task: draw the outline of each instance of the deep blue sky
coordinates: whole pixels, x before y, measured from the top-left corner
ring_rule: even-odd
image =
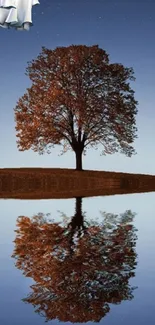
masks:
[[[149,0],[62,0],[40,0],[40,5],[33,7],[33,20],[34,26],[28,31],[7,30],[0,28],[0,146],[1,150],[0,161],[0,168],[9,167],[28,167],[30,166],[71,168],[75,168],[75,158],[73,152],[69,152],[59,157],[61,147],[58,146],[53,149],[50,155],[40,156],[32,151],[18,152],[16,144],[16,137],[13,107],[14,108],[18,99],[25,93],[26,89],[30,84],[29,78],[25,74],[25,70],[27,66],[27,61],[35,59],[40,52],[42,46],[53,49],[58,46],[67,46],[73,44],[83,44],[90,45],[97,44],[108,52],[111,62],[123,63],[126,66],[132,66],[135,72],[136,80],[133,86],[136,92],[135,96],[139,103],[139,112],[137,116],[138,138],[135,142],[136,155],[129,159],[123,155],[117,154],[104,157],[100,155],[100,150],[97,151],[89,149],[83,160],[83,165],[84,169],[112,170],[120,171],[146,173],[155,174],[155,147],[154,143],[155,135],[155,101],[154,97],[155,87],[155,44],[154,40],[155,22],[155,0]]]

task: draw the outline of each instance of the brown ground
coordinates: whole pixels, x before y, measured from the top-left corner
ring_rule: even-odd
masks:
[[[80,196],[84,197],[89,196],[96,196],[120,194],[155,191],[155,175],[132,174],[113,172],[95,171],[91,170],[77,171],[73,169],[47,168],[8,168],[4,169],[0,169],[0,198],[13,198],[28,199],[71,198]]]

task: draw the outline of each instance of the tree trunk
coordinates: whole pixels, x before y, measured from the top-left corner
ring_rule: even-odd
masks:
[[[76,152],[75,150],[76,160],[76,170],[78,170],[82,171],[82,150],[77,150]]]

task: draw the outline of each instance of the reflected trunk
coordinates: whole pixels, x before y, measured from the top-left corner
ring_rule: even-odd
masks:
[[[76,233],[78,238],[80,238],[82,234],[82,233],[86,233],[86,226],[84,224],[84,218],[82,214],[82,197],[77,197],[76,199],[75,210],[75,214],[72,218],[70,223],[69,223],[68,227],[70,230],[70,237],[69,241],[71,254],[73,254],[73,246],[75,245],[74,242],[74,236]]]

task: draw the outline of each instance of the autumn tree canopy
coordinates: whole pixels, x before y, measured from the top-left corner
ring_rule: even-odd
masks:
[[[130,157],[135,152],[133,145],[137,130],[136,126],[137,102],[134,97],[134,92],[130,86],[129,82],[134,80],[134,73],[132,68],[126,68],[122,64],[110,63],[106,51],[96,46],[73,45],[68,47],[59,47],[53,50],[42,47],[42,51],[34,61],[28,63],[26,73],[32,82],[32,86],[27,91],[18,101],[14,110],[15,112],[16,130],[18,139],[17,144],[20,151],[31,149],[41,154],[45,152],[51,153],[50,149],[56,145],[62,145],[63,148],[62,153],[70,149],[74,151],[76,156],[76,169],[82,170],[82,154],[86,154],[86,148],[95,147],[102,145],[103,150],[101,154],[111,154],[116,152],[120,152]]]
[[[45,317],[47,321],[57,319],[64,322],[72,322],[76,323],[92,321],[99,322],[110,310],[109,303],[118,304],[125,300],[131,300],[133,297],[133,292],[134,288],[129,283],[130,278],[134,276],[134,270],[136,266],[136,254],[135,250],[136,240],[136,236],[135,229],[132,223],[134,215],[131,211],[127,211],[120,216],[106,213],[103,213],[103,222],[87,221],[87,224],[82,217],[80,223],[77,217],[68,225],[66,221],[62,223],[57,223],[53,221],[49,221],[43,216],[35,216],[32,218],[22,216],[18,218],[15,242],[15,248],[12,257],[16,258],[16,267],[23,271],[24,275],[32,278],[35,282],[31,287],[31,292],[23,301],[27,303],[31,303],[34,307],[36,312]],[[74,248],[71,253],[69,246],[71,243],[69,233],[72,238],[74,229]],[[79,236],[80,224],[83,231],[76,241],[76,231]],[[77,203],[79,212],[79,203]],[[87,226],[87,232],[84,231]]]

